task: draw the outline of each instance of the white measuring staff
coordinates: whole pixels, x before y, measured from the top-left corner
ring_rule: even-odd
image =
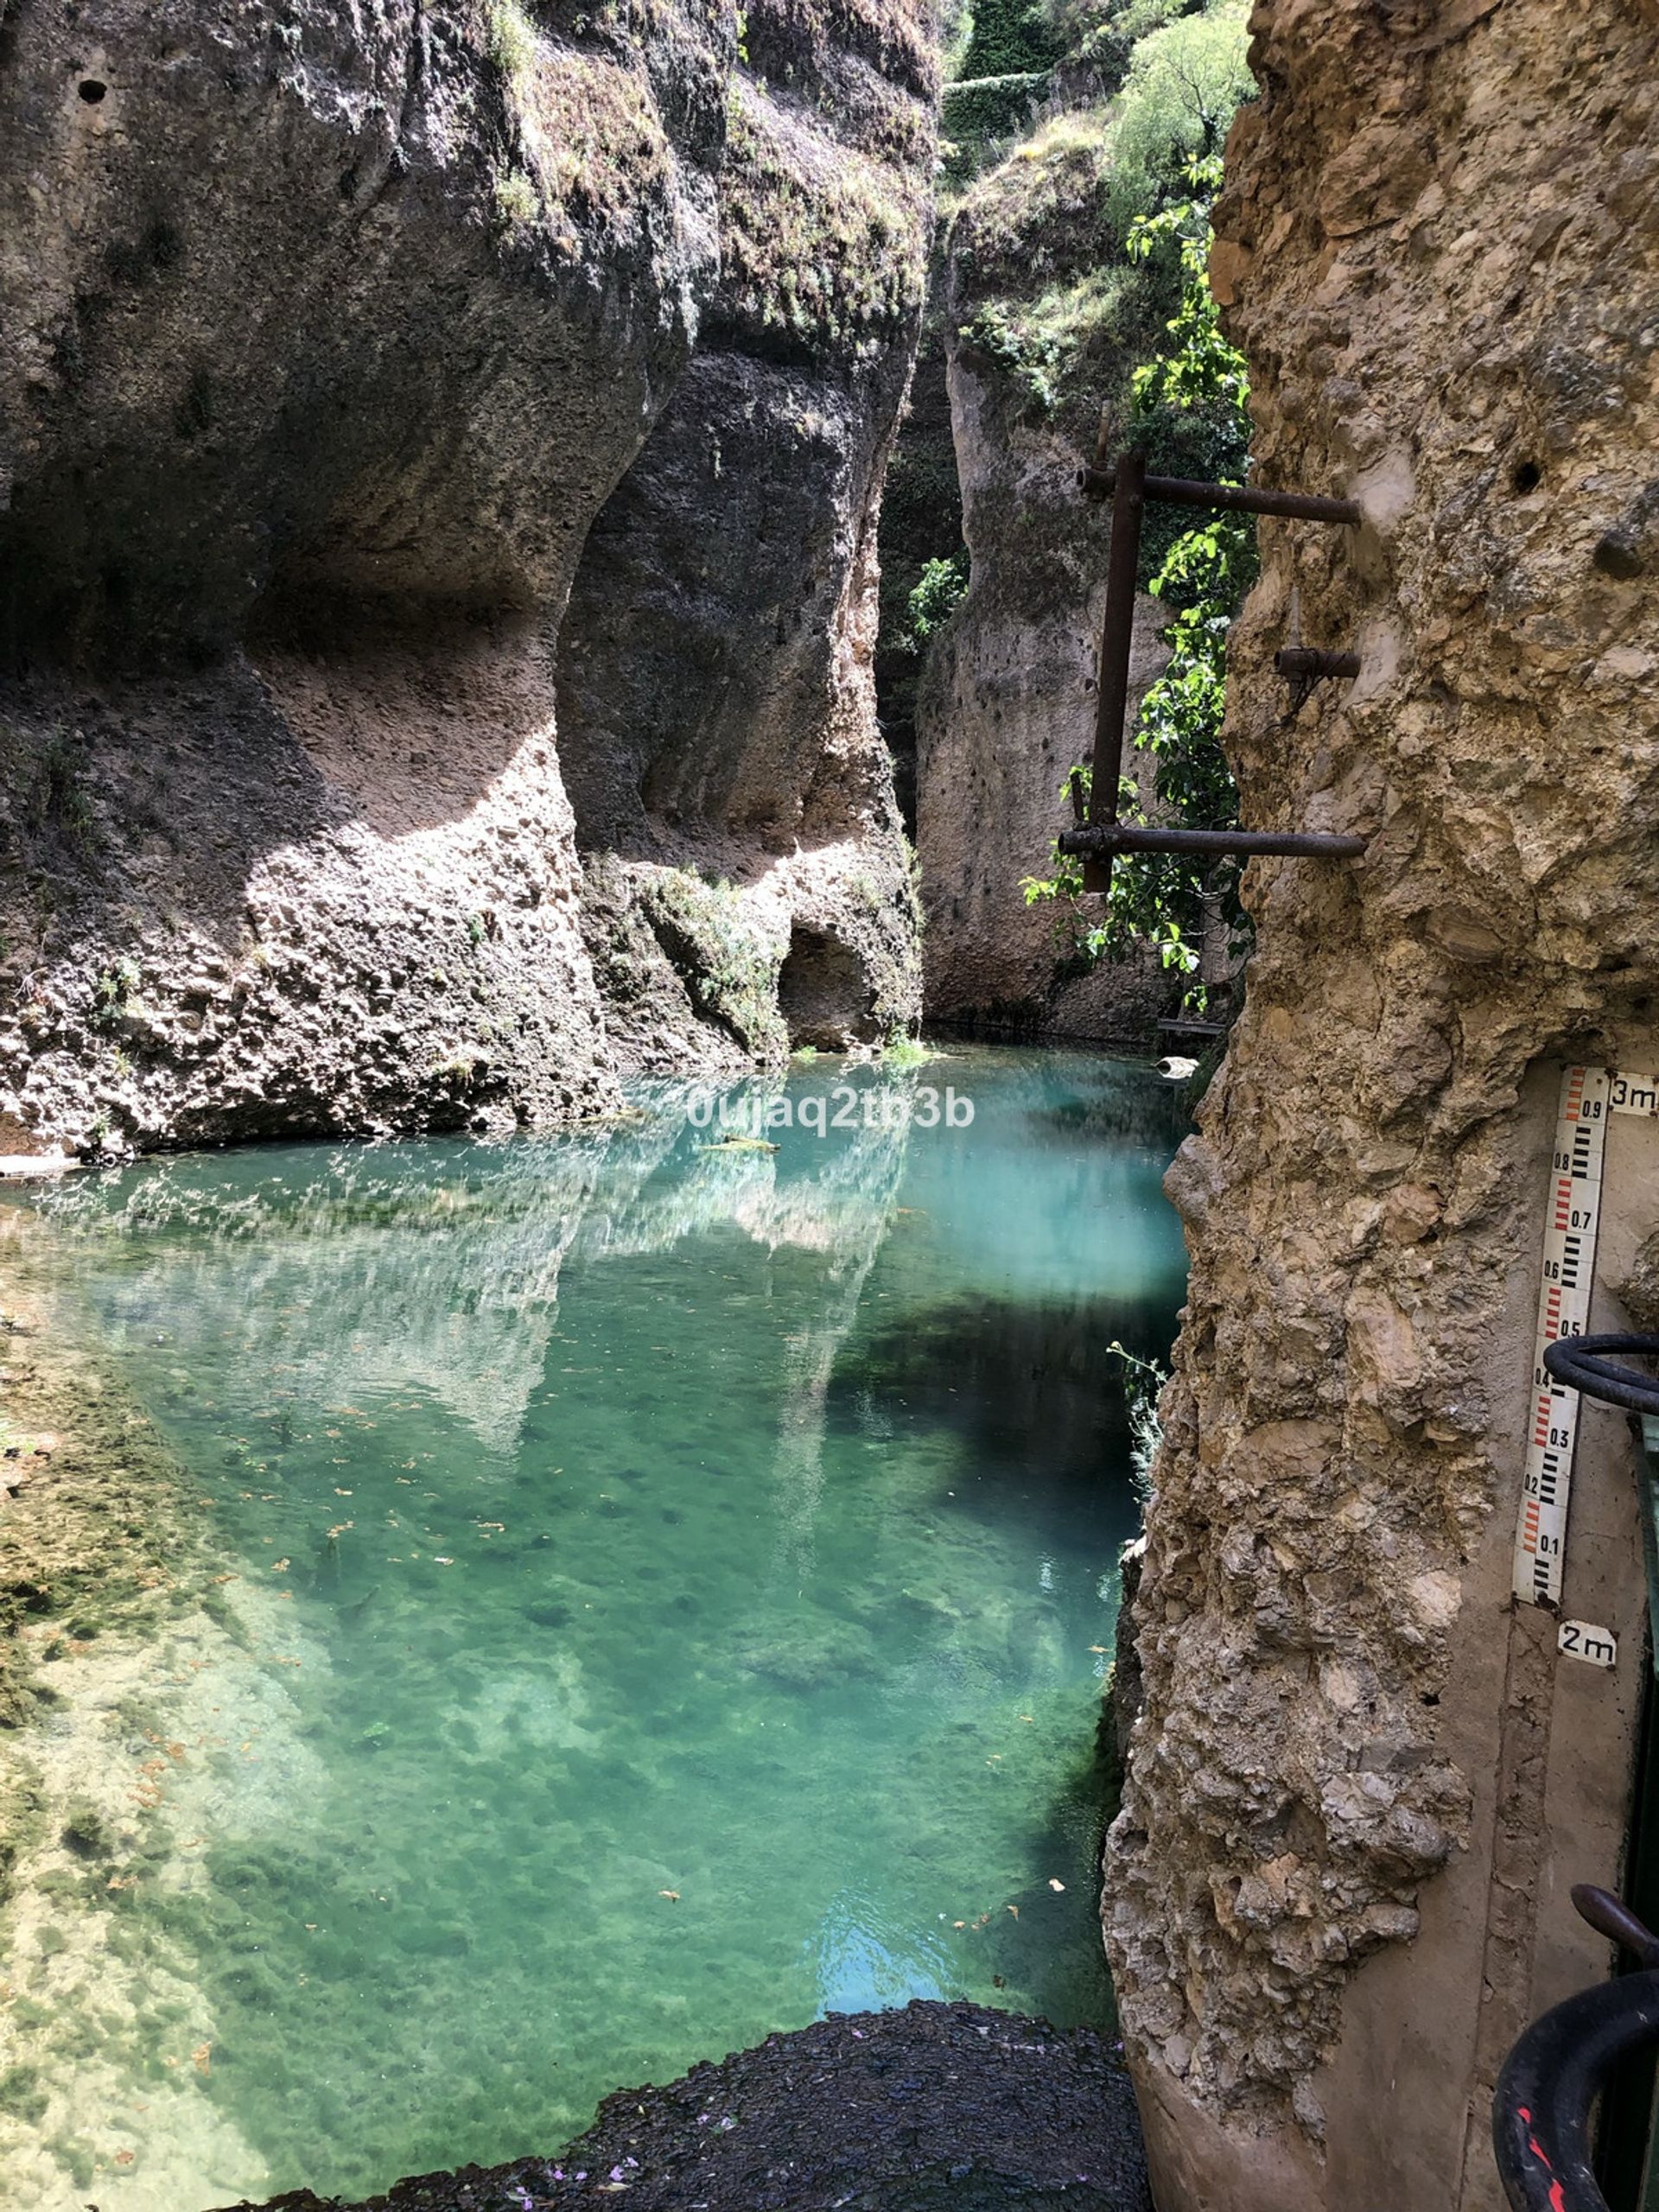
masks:
[[[1558,1606],[1560,1601],[1567,1525],[1580,1394],[1553,1380],[1541,1364],[1547,1347],[1563,1338],[1586,1332],[1600,1208],[1603,1159],[1611,1084],[1605,1070],[1572,1066],[1564,1071],[1551,1171],[1522,1496],[1514,1560],[1513,1588],[1522,1602]]]
[[[1549,1377],[1542,1363],[1547,1347],[1563,1338],[1586,1333],[1600,1216],[1605,1133],[1610,1115],[1659,1117],[1659,1084],[1652,1076],[1572,1066],[1564,1071],[1549,1188],[1522,1498],[1514,1560],[1513,1591],[1522,1602],[1557,1606],[1560,1604],[1567,1517],[1580,1405],[1580,1394]]]

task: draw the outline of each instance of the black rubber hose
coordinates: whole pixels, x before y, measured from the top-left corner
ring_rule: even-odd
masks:
[[[1598,1401],[1641,1414],[1659,1415],[1659,1382],[1630,1368],[1617,1365],[1605,1355],[1618,1353],[1659,1357],[1659,1337],[1627,1334],[1605,1334],[1564,1338],[1546,1348],[1542,1363],[1553,1379]]]
[[[1659,2042],[1659,1967],[1630,1974],[1575,1995],[1542,2015],[1516,2042],[1503,2066],[1492,2106],[1496,2164],[1514,2212],[1609,2212],[1591,2163],[1590,2122],[1594,2102],[1610,2071],[1628,2054]]]

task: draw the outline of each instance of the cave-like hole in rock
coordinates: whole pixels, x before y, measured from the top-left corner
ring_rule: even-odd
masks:
[[[98,104],[105,99],[108,88],[105,83],[95,79],[89,78],[80,81],[78,89],[79,97],[83,102],[91,105]]]
[[[876,1033],[872,1014],[874,992],[858,954],[835,936],[798,925],[791,930],[789,950],[781,966],[779,981],[779,1003],[792,1047],[808,1046],[835,1052],[850,1041],[869,1041]]]

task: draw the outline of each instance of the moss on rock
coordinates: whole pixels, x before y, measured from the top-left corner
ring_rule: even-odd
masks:
[[[664,868],[645,877],[639,893],[640,906],[671,962],[686,982],[698,1011],[726,1027],[752,1057],[770,1063],[780,1062],[787,1052],[788,1038],[776,1001],[781,950],[756,927],[731,885],[708,882],[690,869]]]

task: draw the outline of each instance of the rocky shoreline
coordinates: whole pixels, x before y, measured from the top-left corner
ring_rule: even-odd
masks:
[[[602,2102],[594,2126],[556,2155],[403,2180],[385,2194],[352,2207],[303,2190],[226,2212],[556,2212],[625,2193],[635,2212],[969,2212],[1017,2204],[1030,2212],[1151,2212],[1133,2090],[1114,2044],[1087,2028],[1062,2032],[1046,2024],[967,2004],[916,2001],[899,2011],[834,2016],[716,2063],[701,2064],[669,2086],[620,2091]]]

